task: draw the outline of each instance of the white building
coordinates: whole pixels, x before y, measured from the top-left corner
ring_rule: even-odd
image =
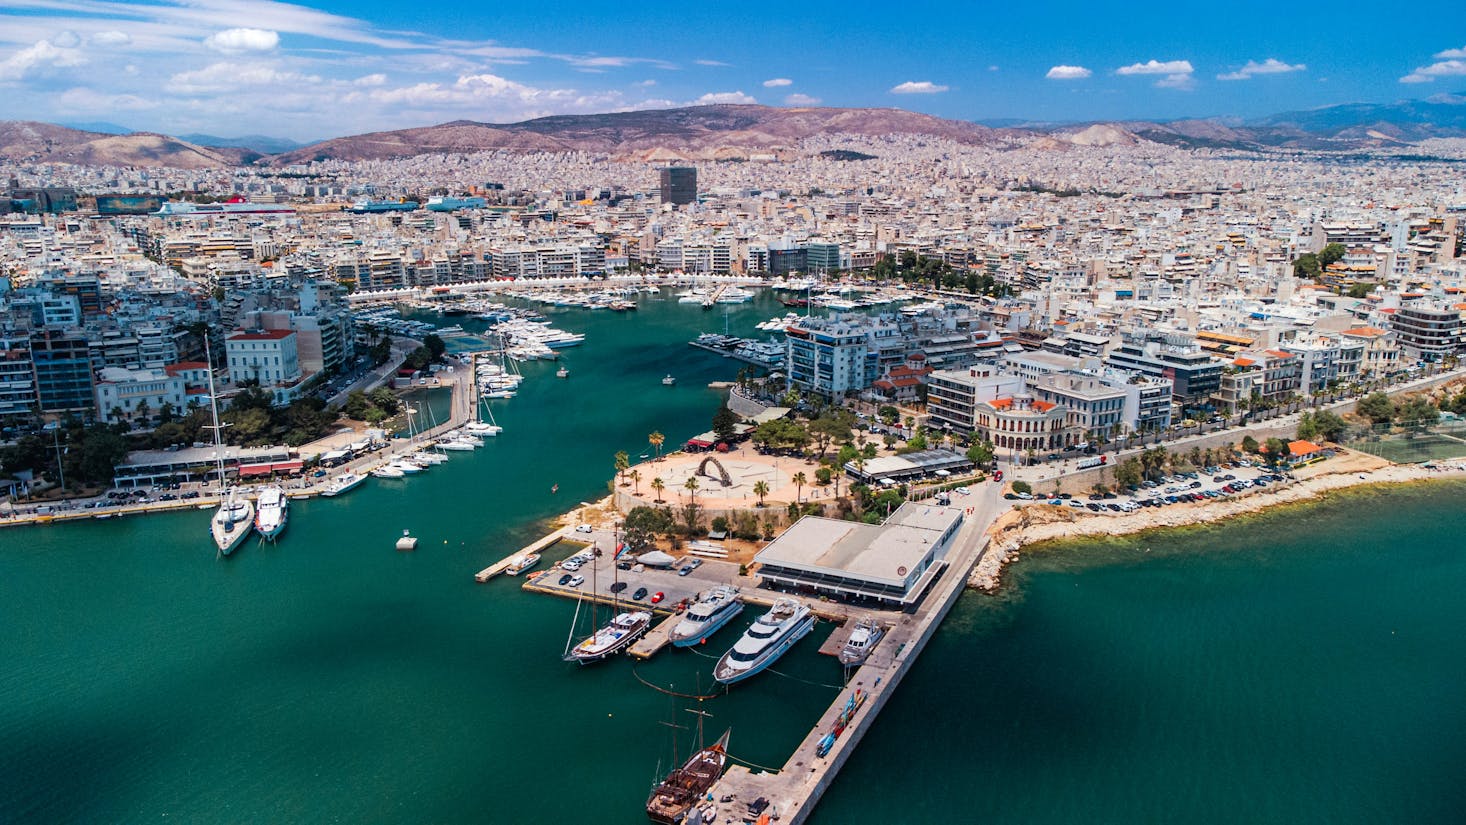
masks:
[[[131,369],[115,367],[101,369],[94,390],[98,417],[105,423],[115,423],[120,420],[147,419],[157,415],[166,403],[179,413],[185,409],[187,402],[186,386],[183,377],[171,375],[160,369]]]
[[[226,351],[230,382],[237,385],[252,381],[264,388],[274,390],[275,404],[284,404],[293,399],[301,383],[302,375],[297,348],[297,336],[294,330],[270,329],[234,333],[226,339]]]

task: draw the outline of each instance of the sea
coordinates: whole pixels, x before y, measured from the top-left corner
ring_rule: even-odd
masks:
[[[735,623],[702,649],[667,651],[640,665],[626,658],[584,668],[560,660],[575,621],[574,602],[522,592],[512,577],[478,585],[472,574],[541,535],[553,517],[605,494],[618,449],[639,460],[654,429],[674,445],[706,429],[723,395],[706,384],[733,378],[741,364],[686,345],[699,331],[759,335],[753,324],[785,311],[771,295],[707,312],[664,291],[633,313],[545,308],[554,325],[588,335],[583,346],[565,350],[566,380],[548,362],[527,364],[518,397],[489,402],[504,434],[408,480],[372,480],[341,498],[297,501],[278,544],[247,542],[229,558],[216,559],[203,510],[0,530],[0,822],[640,823],[649,787],[696,743],[696,710],[706,711],[708,739],[731,727],[731,755],[751,766],[779,767],[839,689],[839,665],[815,652],[828,624],[767,673],[718,695],[711,680],[712,660],[748,621]],[[1459,822],[1466,807],[1466,640],[1463,484],[1438,483],[1350,492],[1216,526],[1050,545],[1024,554],[998,595],[964,595],[813,815],[814,823],[938,822]],[[415,553],[392,549],[403,528],[422,539]]]

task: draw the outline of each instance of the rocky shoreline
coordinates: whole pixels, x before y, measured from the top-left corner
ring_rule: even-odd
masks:
[[[1298,480],[1285,486],[1271,487],[1242,496],[1121,514],[1096,514],[1040,504],[1016,508],[998,519],[989,530],[990,546],[969,577],[968,586],[991,594],[1001,586],[1003,567],[1018,560],[1023,547],[1038,542],[1087,536],[1116,536],[1151,530],[1204,524],[1259,511],[1278,505],[1316,500],[1329,491],[1365,485],[1395,484],[1442,478],[1466,478],[1466,458],[1435,462],[1431,466],[1394,464],[1359,453],[1349,453],[1298,473]]]

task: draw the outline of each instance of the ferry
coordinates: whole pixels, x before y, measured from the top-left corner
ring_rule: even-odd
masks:
[[[540,553],[529,553],[516,558],[505,571],[510,575],[516,576],[538,564],[541,559]]]
[[[857,621],[839,655],[840,662],[847,667],[855,666],[863,663],[869,657],[877,643],[884,637],[885,629],[869,616]]]
[[[272,542],[276,540],[287,524],[289,503],[283,489],[275,484],[262,489],[256,501],[255,527],[264,539]]]
[[[438,212],[449,212],[461,209],[481,209],[487,206],[486,198],[476,197],[430,197],[426,203],[426,210]]]
[[[669,638],[675,647],[688,647],[700,644],[713,635],[743,610],[743,604],[738,598],[738,588],[727,585],[721,585],[707,591],[689,608],[684,618],[670,631]]]
[[[597,662],[616,654],[627,648],[649,629],[652,618],[651,613],[644,611],[619,613],[605,627],[601,628],[573,648],[568,658],[583,665]]]
[[[276,204],[251,203],[240,197],[236,196],[222,203],[197,203],[186,201],[166,201],[154,215],[162,217],[209,217],[239,215],[292,215],[296,213],[296,209],[288,205]]]
[[[364,482],[367,476],[349,472],[335,479],[326,489],[322,491],[322,496],[333,497],[349,491]]]
[[[415,201],[385,201],[366,199],[362,199],[353,203],[346,211],[358,214],[370,214],[392,212],[405,212],[417,210],[420,205]]]
[[[816,619],[807,607],[794,599],[780,598],[768,612],[758,618],[745,632],[738,642],[721,657],[713,671],[715,680],[724,684],[731,684],[755,675],[768,667],[813,629]]]

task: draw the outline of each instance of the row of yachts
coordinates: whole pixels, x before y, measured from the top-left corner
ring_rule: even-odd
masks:
[[[809,607],[798,599],[779,598],[767,612],[759,616],[718,660],[713,670],[714,680],[730,685],[749,678],[767,669],[814,629],[817,619]],[[699,595],[668,635],[673,647],[693,647],[702,645],[744,610],[738,588],[728,585],[718,585]],[[619,612],[605,625],[567,651],[566,660],[587,664],[604,660],[627,649],[650,629],[653,616],[648,610]],[[857,622],[839,655],[842,664],[852,667],[863,663],[885,632],[882,626],[868,618]]]
[[[253,501],[236,487],[224,491],[221,502],[210,522],[211,535],[220,554],[228,556],[251,534],[256,533],[265,541],[274,542],[284,530],[288,522],[289,500],[281,486],[272,484],[261,488]]]

